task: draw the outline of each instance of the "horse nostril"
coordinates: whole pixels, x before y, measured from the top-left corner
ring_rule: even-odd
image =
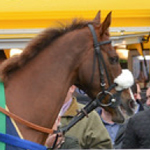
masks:
[[[131,109],[135,109],[136,105],[137,105],[135,101],[136,100],[131,99],[129,102],[129,105]]]

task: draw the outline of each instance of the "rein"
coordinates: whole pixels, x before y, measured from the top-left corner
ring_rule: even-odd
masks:
[[[104,95],[100,95],[100,97],[99,97],[94,100],[90,102],[83,108],[79,111],[78,111],[77,115],[73,117],[73,118],[69,123],[67,126],[61,128],[57,131],[55,131],[55,133],[62,132],[64,134],[72,127],[83,118],[86,116],[87,118],[88,116],[88,114],[92,111],[99,106],[104,106],[102,107],[110,106],[114,107],[114,108],[118,106],[120,101],[116,103],[117,102],[113,99],[114,100],[110,99],[112,100],[107,104],[104,104],[100,101],[103,100],[105,98],[106,94],[102,94]],[[107,90],[108,92],[112,90],[116,85],[115,83],[111,85]]]
[[[0,112],[1,112],[8,116],[12,118],[18,122],[27,126],[33,129],[44,133],[53,134],[54,132],[54,130],[52,129],[45,128],[37,125],[28,121],[23,119],[16,115],[8,111],[1,107],[0,108]]]

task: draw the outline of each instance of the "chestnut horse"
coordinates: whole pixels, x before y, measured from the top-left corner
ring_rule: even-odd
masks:
[[[96,95],[101,91],[99,65],[98,59],[97,58],[94,64],[94,57],[93,36],[88,26],[90,24],[92,25],[98,41],[102,42],[102,44],[98,46],[100,47],[104,62],[107,70],[111,83],[113,83],[115,78],[117,78],[122,72],[119,62],[118,56],[109,39],[109,33],[108,29],[111,22],[111,14],[110,12],[102,23],[100,23],[100,13],[99,11],[93,21],[75,20],[72,24],[65,27],[53,29],[47,29],[32,40],[24,50],[21,55],[10,58],[2,63],[0,69],[0,78],[4,84],[5,90],[6,103],[9,111],[26,120],[43,127],[51,128],[62,106],[69,87],[74,84],[83,90],[93,99],[95,99]],[[24,139],[35,142],[43,145],[48,135],[48,134],[37,131],[17,122],[16,123]],[[118,121],[123,120],[122,116],[118,108],[106,107],[106,110],[112,114],[114,121]],[[127,110],[131,111],[128,105],[129,99],[131,99],[129,92],[126,90],[122,93],[123,101]],[[105,88],[109,88],[108,80],[106,77],[106,71],[104,74]],[[108,103],[108,99],[106,97],[103,103]],[[112,93],[116,93],[116,89],[112,89]]]

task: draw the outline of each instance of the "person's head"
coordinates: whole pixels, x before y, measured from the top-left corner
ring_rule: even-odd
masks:
[[[136,99],[141,100],[141,94],[140,96],[141,90],[141,89],[139,85],[140,84],[134,83],[131,87],[131,89],[133,93],[135,100],[138,100]]]
[[[68,102],[72,97],[73,94],[76,88],[75,84],[74,86],[73,84],[69,89],[67,95],[65,99],[65,102],[64,103]]]
[[[149,107],[150,105],[150,87],[149,87],[146,92],[146,99],[147,97],[146,103]]]

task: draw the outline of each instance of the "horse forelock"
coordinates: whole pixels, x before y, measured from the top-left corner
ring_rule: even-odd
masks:
[[[38,35],[34,38],[32,39],[24,50],[23,53],[16,57],[12,57],[5,61],[0,67],[0,77],[2,81],[6,80],[10,74],[11,73],[25,65],[27,62],[37,55],[37,54],[48,46],[55,40],[61,36],[62,36],[67,33],[77,29],[81,29],[87,26],[89,22],[90,23],[94,23],[92,22],[82,20],[74,19],[72,22],[72,24],[66,26],[62,24],[61,25],[59,28],[49,28],[45,30]]]

